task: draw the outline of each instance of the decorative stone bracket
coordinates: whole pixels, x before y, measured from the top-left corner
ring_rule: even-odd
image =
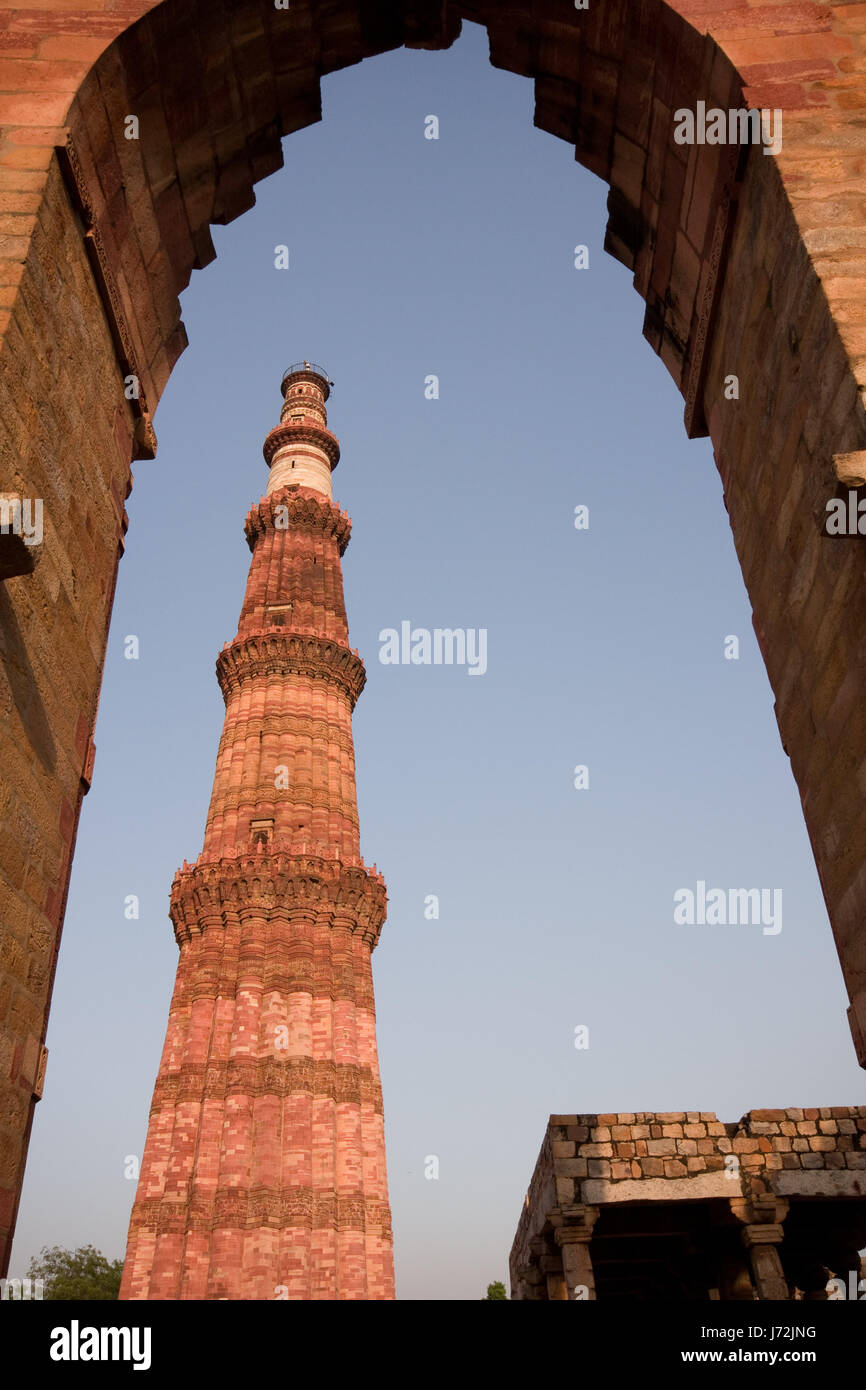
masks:
[[[735,1198],[730,1200],[730,1208],[735,1217],[744,1223],[741,1238],[748,1251],[758,1297],[762,1300],[785,1301],[789,1300],[789,1292],[778,1249],[784,1237],[783,1222],[789,1210],[789,1200],[770,1194],[751,1198]]]
[[[571,1300],[595,1300],[597,1296],[590,1252],[590,1244],[594,1226],[599,1214],[599,1207],[583,1205],[556,1208],[549,1216],[554,1227],[554,1238],[561,1252],[563,1277],[566,1288],[566,1297]]]

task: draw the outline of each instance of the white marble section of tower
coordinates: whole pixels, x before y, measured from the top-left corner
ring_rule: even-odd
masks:
[[[280,424],[268,437],[264,454],[271,468],[267,490],[268,494],[290,485],[298,485],[316,490],[331,500],[333,496],[331,474],[339,458],[339,444],[327,427],[326,404],[331,384],[324,369],[304,361],[288,369],[282,383],[284,399]]]

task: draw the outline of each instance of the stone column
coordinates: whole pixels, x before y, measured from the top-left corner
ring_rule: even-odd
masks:
[[[529,1247],[532,1264],[543,1276],[546,1293],[541,1293],[539,1284],[538,1297],[545,1297],[549,1301],[561,1301],[569,1298],[565,1283],[561,1255],[549,1236],[539,1235],[530,1240]]]
[[[789,1208],[788,1200],[769,1194],[752,1199],[738,1198],[729,1200],[732,1212],[743,1224],[741,1238],[748,1251],[757,1295],[760,1300],[788,1301],[790,1296],[778,1248],[785,1236],[782,1225]]]
[[[517,1271],[518,1279],[518,1289],[517,1296],[519,1300],[538,1301],[545,1299],[543,1276],[537,1264],[533,1261],[518,1267]]]
[[[567,1299],[574,1301],[580,1299],[596,1300],[596,1291],[590,1251],[592,1232],[599,1213],[598,1208],[581,1204],[560,1208],[551,1214],[556,1242],[561,1252],[563,1273]]]

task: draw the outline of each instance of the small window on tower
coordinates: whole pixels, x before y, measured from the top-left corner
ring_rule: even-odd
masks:
[[[277,605],[268,605],[265,610],[267,618],[271,625],[284,626],[292,611],[292,603]]]
[[[267,846],[271,841],[273,836],[274,822],[273,818],[267,819],[253,819],[250,823],[251,838],[254,846],[260,844]]]

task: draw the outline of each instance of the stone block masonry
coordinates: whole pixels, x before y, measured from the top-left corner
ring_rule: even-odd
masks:
[[[672,1112],[551,1115],[509,1256],[513,1299],[595,1300],[664,1298],[680,1301],[826,1299],[833,1278],[844,1291],[860,1285],[860,1249],[866,1242],[866,1107],[752,1110],[736,1123],[722,1124],[713,1112]]]

